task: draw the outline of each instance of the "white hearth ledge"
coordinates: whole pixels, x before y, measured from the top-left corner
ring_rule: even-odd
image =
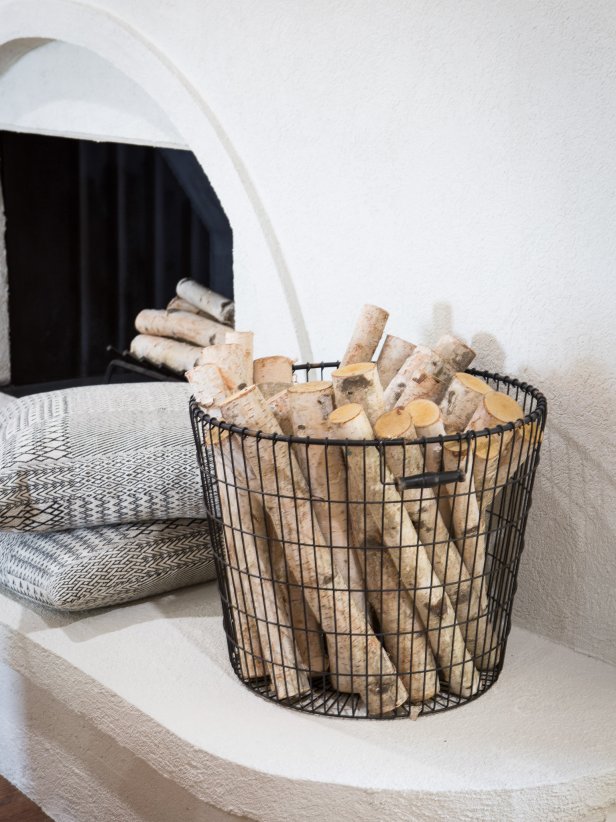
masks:
[[[231,815],[270,822],[290,822],[328,818],[339,822],[382,819],[393,820],[600,820],[613,819],[616,796],[616,668],[519,629],[513,629],[501,682],[478,701],[451,712],[420,719],[380,722],[311,717],[275,706],[251,694],[234,678],[227,659],[216,588],[212,583],[120,608],[78,616],[60,616],[0,594],[0,771],[41,804],[55,820],[80,822],[187,819],[219,822]]]

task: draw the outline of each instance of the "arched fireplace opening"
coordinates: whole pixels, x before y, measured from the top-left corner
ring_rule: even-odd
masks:
[[[110,358],[107,345],[124,351],[134,335],[133,319],[141,308],[164,308],[174,294],[177,281],[187,276],[233,299],[232,236],[230,224],[200,164],[190,151],[7,132],[0,132],[0,172],[6,221],[11,377],[10,389],[15,395],[67,384],[101,381]]]

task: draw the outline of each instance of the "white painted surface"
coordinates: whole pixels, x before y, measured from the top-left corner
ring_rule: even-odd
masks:
[[[391,332],[429,342],[449,327],[473,342],[479,352],[479,364],[519,375],[541,386],[550,401],[550,416],[517,596],[516,617],[521,624],[595,656],[616,662],[616,565],[613,548],[616,531],[616,426],[615,305],[616,117],[616,5],[608,0],[550,0],[544,3],[389,0],[315,0],[309,3],[179,0],[100,0],[94,8],[82,0],[0,0],[0,42],[22,37],[57,38],[91,50],[126,74],[156,101],[203,164],[234,227],[238,324],[256,329],[258,354],[280,352],[330,358],[342,350],[359,303],[371,300],[392,309]],[[39,127],[57,130],[61,122],[45,121],[38,97]],[[15,58],[16,44],[2,49],[6,64]]]
[[[5,222],[4,205],[2,191],[0,185],[0,385],[7,384],[10,380],[10,349],[8,303],[8,274],[6,262],[6,255],[4,239],[5,233]]]
[[[326,818],[352,822],[377,819],[402,820],[559,820],[602,819],[601,811],[616,802],[616,669],[515,628],[501,680],[489,693],[461,709],[416,721],[364,721],[311,717],[272,705],[250,693],[233,676],[226,654],[216,587],[210,584],[100,613],[71,617],[33,609],[0,594],[0,659],[30,681],[32,689],[47,691],[46,702],[67,705],[73,715],[67,732],[48,723],[46,733],[55,744],[64,741],[70,761],[84,757],[87,779],[109,780],[109,762],[121,747],[128,750],[118,758],[118,774],[132,757],[140,762],[135,775],[149,768],[173,782],[195,807],[203,801],[225,811],[269,822],[300,822]],[[4,701],[2,713],[23,726],[33,711],[31,690],[15,683],[0,692]],[[54,795],[46,798],[59,822],[75,819],[108,822],[103,811],[58,813],[57,795],[66,788],[60,781]],[[27,750],[2,756],[25,785],[34,780]],[[100,774],[93,754],[85,756],[84,736],[90,735],[90,749],[101,752]],[[74,810],[83,801],[78,792],[65,797]],[[81,715],[85,731],[70,730]],[[108,753],[100,749],[105,734]]]
[[[117,140],[120,134],[122,142],[184,147],[183,142],[166,115],[141,87],[112,65],[88,50],[63,42],[49,41],[29,50],[19,59],[9,65],[2,74],[2,93],[0,97],[0,129],[8,128],[13,131],[38,132],[78,137],[94,137],[98,140]]]

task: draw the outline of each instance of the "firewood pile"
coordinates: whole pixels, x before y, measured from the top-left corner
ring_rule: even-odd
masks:
[[[253,334],[225,329],[185,362],[196,400],[207,414],[252,432],[349,441],[348,445],[307,444],[245,436],[210,426],[207,445],[215,461],[228,556],[227,585],[236,628],[241,678],[247,681],[267,677],[277,700],[297,700],[311,691],[311,677],[326,676],[338,692],[358,694],[370,716],[388,715],[403,704],[420,705],[443,691],[466,699],[479,691],[481,672],[491,672],[499,662],[501,646],[489,613],[486,578],[486,512],[506,480],[511,464],[519,468],[529,452],[528,440],[537,433],[529,423],[495,434],[422,444],[406,444],[421,438],[491,428],[524,418],[524,410],[511,396],[491,389],[485,381],[465,372],[476,354],[461,340],[445,334],[432,349],[388,334],[374,360],[388,317],[386,310],[366,304],[362,310],[340,364],[328,381],[293,382],[292,360],[282,355],[253,359]],[[406,490],[395,483],[399,477],[458,471],[455,483]],[[149,312],[138,329],[149,335],[164,327],[170,337],[172,326],[148,322]],[[179,295],[196,306],[194,290]],[[387,445],[363,445],[377,439]],[[204,344],[195,334],[193,344]]]
[[[234,302],[189,279],[184,279],[177,283],[176,296],[171,299],[166,310],[144,309],[136,316],[135,325],[138,335],[131,341],[130,352],[133,357],[159,367],[164,367],[181,375],[199,363],[203,348],[215,344],[224,343],[234,324]]]

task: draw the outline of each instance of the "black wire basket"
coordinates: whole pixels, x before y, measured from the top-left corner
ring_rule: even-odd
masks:
[[[241,681],[258,695],[301,711],[332,716],[386,718],[421,715],[456,707],[480,696],[496,682],[503,667],[520,557],[547,410],[544,395],[525,383],[505,376],[468,369],[494,389],[512,396],[524,410],[524,418],[492,429],[417,439],[348,440],[303,438],[242,429],[208,416],[192,398],[191,414],[215,556],[230,662]],[[338,363],[295,365],[295,381],[325,380]]]

